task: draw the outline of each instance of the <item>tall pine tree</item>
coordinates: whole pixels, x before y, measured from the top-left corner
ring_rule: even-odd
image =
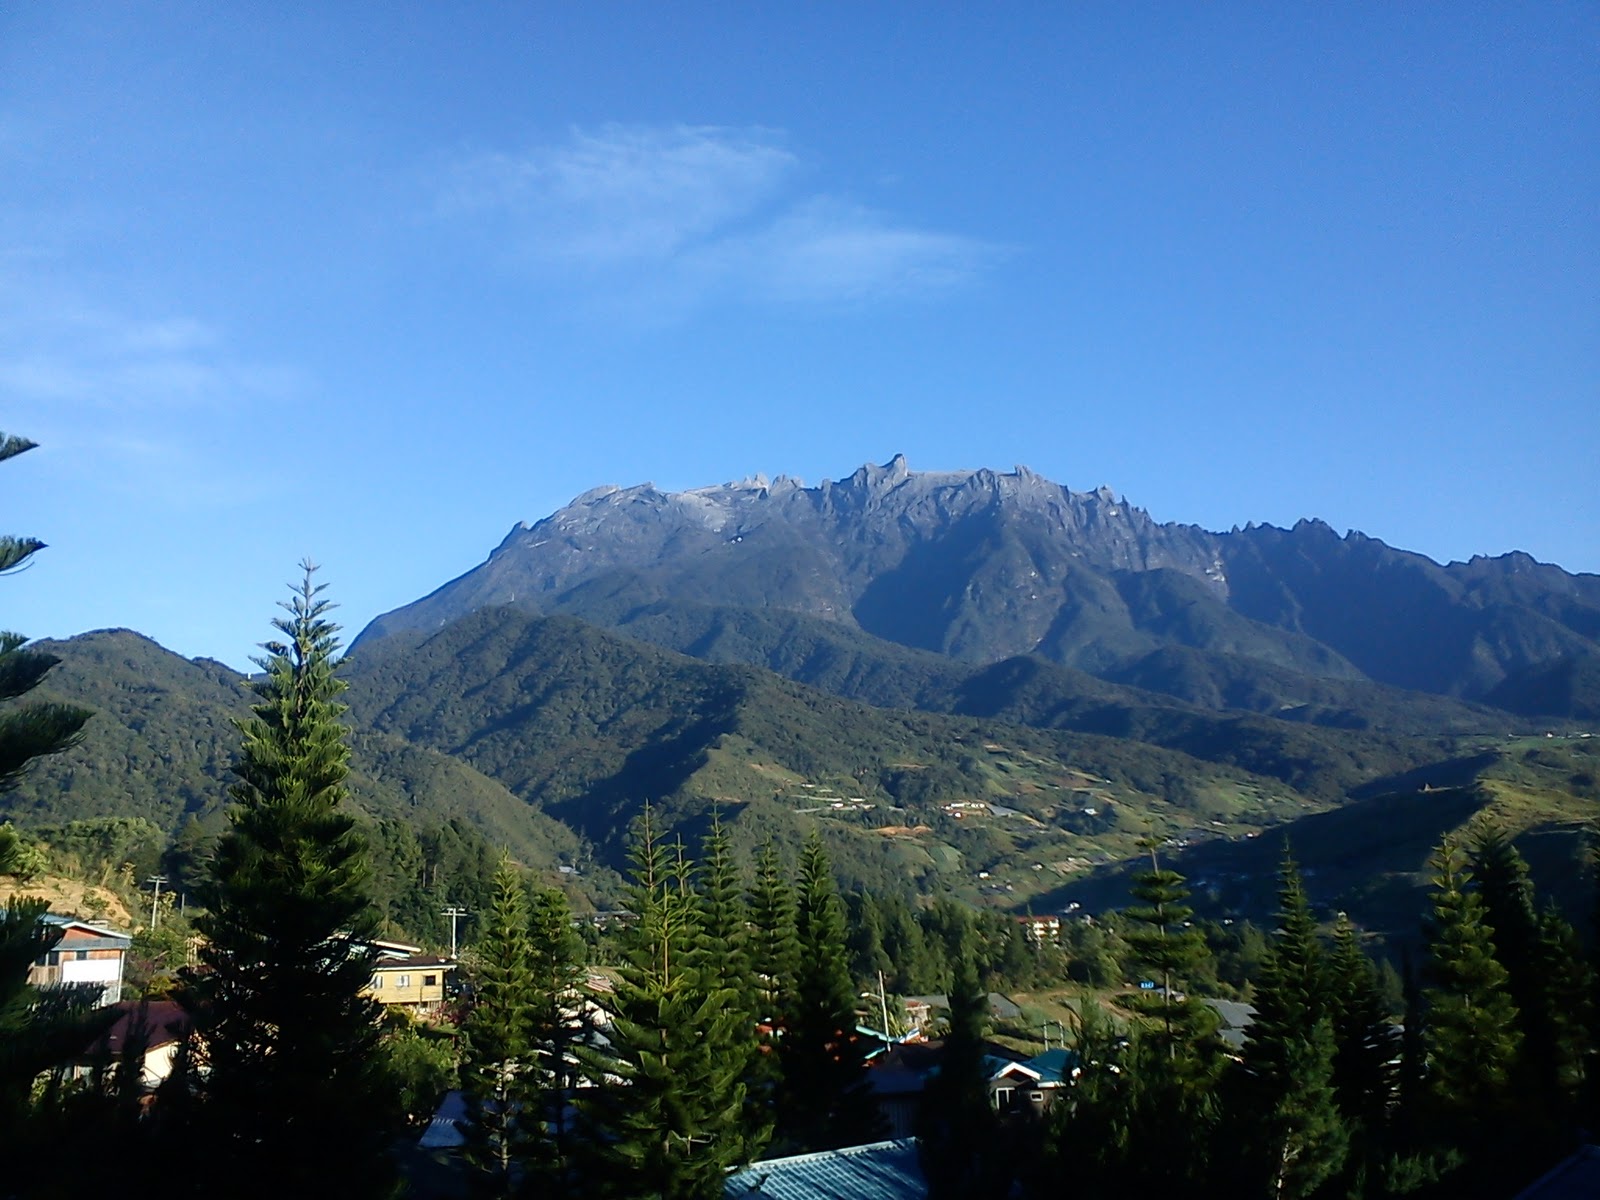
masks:
[[[830,1149],[869,1141],[879,1130],[879,1121],[865,1074],[865,1047],[857,1032],[857,994],[848,966],[842,905],[819,834],[811,832],[801,858],[796,923],[798,959],[793,996],[780,1044],[783,1073],[783,1102],[780,1112],[780,1131],[791,1143],[809,1150]]]
[[[53,655],[25,648],[27,640],[21,633],[0,632],[0,703],[7,705],[0,713],[0,793],[11,790],[34,758],[61,752],[74,745],[91,713],[69,705],[36,701],[21,705],[13,703],[35,688],[59,660]],[[0,534],[0,575],[25,568],[45,543],[36,538]],[[24,438],[0,433],[0,462],[5,462],[35,448],[36,444]]]
[[[494,876],[494,893],[484,928],[474,948],[473,1002],[462,1028],[464,1051],[462,1082],[467,1103],[466,1156],[479,1174],[479,1190],[484,1194],[509,1197],[517,1194],[538,1122],[545,1066],[534,1056],[533,1025],[536,996],[525,889],[519,873],[508,858],[503,858]]]
[[[1333,1080],[1335,1049],[1325,956],[1297,866],[1286,854],[1280,877],[1278,924],[1253,995],[1257,1014],[1250,1027],[1245,1052],[1244,1107],[1254,1133],[1250,1141],[1259,1152],[1256,1168],[1262,1193],[1275,1197],[1308,1197],[1343,1166],[1349,1136],[1335,1100]]]
[[[1426,1039],[1430,1094],[1440,1121],[1463,1146],[1474,1146],[1480,1138],[1499,1129],[1512,1103],[1511,1079],[1520,1046],[1516,1007],[1509,993],[1507,972],[1496,957],[1481,898],[1468,887],[1471,879],[1455,841],[1447,840],[1432,858],[1432,911],[1429,942]]]
[[[795,930],[795,895],[772,839],[765,840],[758,855],[750,899],[749,950],[755,996],[754,1009],[758,1025],[758,1062],[752,1082],[751,1102],[771,1121],[776,1109],[782,1074],[779,1044],[793,998],[799,950]]]
[[[1470,830],[1467,846],[1473,876],[1498,961],[1507,971],[1507,990],[1518,1011],[1521,1047],[1513,1078],[1519,1112],[1530,1129],[1554,1129],[1566,1126],[1574,1117],[1589,1048],[1584,1013],[1589,986],[1586,966],[1575,933],[1556,909],[1537,912],[1534,886],[1526,862],[1500,822],[1480,817]]]
[[[543,1195],[558,1195],[569,1185],[573,1159],[572,1130],[568,1128],[566,1099],[579,1082],[578,1047],[586,1043],[591,1028],[577,987],[583,974],[582,941],[573,926],[570,908],[564,892],[547,886],[533,892],[530,920],[530,964],[533,987],[531,1041],[542,1079],[553,1092],[546,1106],[550,1130],[532,1165]]]
[[[1157,1019],[1162,1027],[1154,1039],[1174,1061],[1195,1045],[1210,1024],[1199,1004],[1182,991],[1191,975],[1200,969],[1209,953],[1202,932],[1189,923],[1194,911],[1187,903],[1189,892],[1182,874],[1160,866],[1154,845],[1150,845],[1151,869],[1134,876],[1131,892],[1137,903],[1122,911],[1129,924],[1124,935],[1142,969],[1150,971],[1159,982],[1159,993],[1152,999],[1140,998],[1139,1010]]]
[[[346,802],[347,749],[335,660],[337,631],[308,561],[301,582],[274,625],[286,640],[265,642],[252,717],[239,723],[243,746],[234,767],[230,828],[218,846],[202,896],[200,971],[190,973],[184,999],[197,1018],[205,1103],[196,1148],[211,1155],[238,1195],[387,1194],[384,1148],[395,1114],[378,1053],[378,1004],[363,992],[370,980],[375,916],[367,895],[369,867]]]
[[[33,1079],[45,1068],[92,1039],[84,1020],[90,1000],[65,993],[44,998],[26,984],[30,965],[46,956],[60,939],[60,932],[39,923],[49,906],[46,900],[15,896],[0,908],[0,1150],[7,1161],[22,1163]],[[58,658],[25,647],[27,639],[18,633],[0,633],[0,731],[0,796],[15,787],[33,759],[64,751],[74,745],[91,714],[70,706],[40,702],[16,703],[41,682]],[[0,535],[0,575],[21,568],[45,545],[37,538]],[[0,875],[23,873],[25,854],[17,833],[0,824]],[[0,433],[0,463],[36,447],[29,440]]]
[[[1353,925],[1341,914],[1327,966],[1335,1048],[1333,1079],[1336,1100],[1350,1134],[1349,1174],[1374,1178],[1379,1157],[1385,1145],[1389,1113],[1395,1098],[1397,1076],[1394,1064],[1400,1050],[1400,1034],[1384,1001],[1376,969],[1361,947]]]
[[[957,966],[949,995],[948,1026],[936,1074],[925,1085],[919,1119],[919,1151],[932,1200],[986,1200],[1006,1193],[1012,1163],[1007,1161],[996,1115],[989,1101],[988,1075],[984,1067],[989,1009],[988,997],[971,958],[964,958]]]
[[[624,937],[621,978],[610,1001],[609,1051],[585,1049],[582,1055],[592,1085],[578,1100],[587,1128],[582,1142],[593,1185],[609,1196],[661,1200],[713,1200],[720,1195],[726,1170],[746,1161],[740,1118],[746,1090],[739,1073],[744,1065],[729,1049],[737,1016],[727,1012],[728,992],[717,989],[704,973],[703,933],[688,866],[680,850],[671,855],[656,841],[647,808],[635,857],[629,904],[637,918]]]
[[[763,1053],[758,1022],[759,987],[751,956],[752,925],[731,844],[718,812],[714,811],[711,829],[703,845],[699,890],[700,918],[704,934],[705,959],[703,966],[709,984],[726,994],[733,1038],[729,1051],[742,1062],[741,1075],[750,1087],[758,1081]],[[754,1158],[771,1138],[773,1115],[766,1104],[747,1103],[742,1111],[743,1135],[748,1156]]]

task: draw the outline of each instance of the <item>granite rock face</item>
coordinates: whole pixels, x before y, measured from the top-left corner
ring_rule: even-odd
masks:
[[[1320,520],[1215,533],[1190,525],[1158,522],[1105,487],[1079,493],[1029,471],[914,472],[900,456],[810,488],[781,474],[672,493],[647,485],[593,488],[541,521],[516,526],[483,564],[420,600],[372,621],[357,644],[402,631],[431,632],[477,609],[504,604],[542,613],[564,612],[618,627],[643,605],[683,605],[799,613],[905,646],[979,664],[1027,653],[1100,674],[1123,672],[1162,649],[1179,645],[1209,654],[1322,678],[1363,679],[1459,697],[1517,696],[1522,711],[1546,711],[1537,681],[1560,665],[1600,661],[1600,576],[1571,574],[1520,554],[1441,565],[1355,532],[1342,537]]]

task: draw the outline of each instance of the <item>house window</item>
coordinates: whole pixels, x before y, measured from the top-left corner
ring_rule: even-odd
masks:
[[[1004,1110],[1011,1106],[1014,1094],[1014,1089],[1010,1087],[998,1087],[993,1092],[995,1109]]]
[[[437,985],[438,979],[438,975],[424,975],[424,987],[432,987]]]
[[[86,950],[78,950],[74,952],[75,961],[86,961],[89,957],[89,952]]]
[[[411,987],[411,978],[409,974],[402,974],[397,977],[397,987],[404,989]]]
[[[1030,1102],[1036,1105],[1042,1105],[1045,1098],[1043,1091],[1030,1091],[1029,1096]]]
[[[381,974],[374,974],[372,981],[372,986],[374,990],[378,990],[382,988],[385,980]]]

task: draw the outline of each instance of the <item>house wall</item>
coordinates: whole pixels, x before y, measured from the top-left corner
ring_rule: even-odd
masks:
[[[92,983],[102,986],[101,1006],[121,1001],[125,952],[120,949],[73,949],[65,941],[48,954],[42,963],[36,962],[29,967],[28,982],[34,986],[41,987],[66,984]]]
[[[443,1003],[445,970],[439,967],[397,970],[384,969],[376,971],[365,993],[386,1004],[428,1008],[437,1007]]]

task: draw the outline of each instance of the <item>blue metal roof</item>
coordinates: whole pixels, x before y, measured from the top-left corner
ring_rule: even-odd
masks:
[[[727,1178],[724,1187],[724,1200],[925,1200],[929,1189],[919,1163],[916,1140],[908,1138],[754,1163]]]
[[[1026,1061],[1024,1065],[1038,1073],[1042,1082],[1055,1083],[1063,1082],[1077,1065],[1077,1056],[1075,1052],[1067,1049],[1053,1049]]]
[[[1590,1145],[1579,1150],[1518,1195],[1517,1200],[1574,1200],[1593,1197],[1600,1193],[1600,1146]]]

